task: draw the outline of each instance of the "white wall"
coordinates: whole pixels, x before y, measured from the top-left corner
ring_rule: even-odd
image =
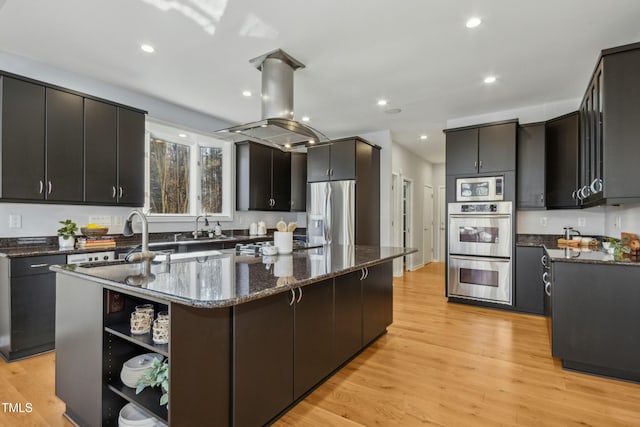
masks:
[[[433,164],[433,176],[434,198],[434,230],[436,253],[434,253],[434,258],[441,262],[444,262],[446,257],[445,246],[445,238],[440,238],[440,226],[439,219],[440,201],[438,197],[439,186],[446,186],[446,172],[445,163]],[[446,218],[441,218],[445,227],[446,227]],[[446,205],[446,199],[443,199],[442,203]],[[446,206],[445,208],[445,216],[446,214]]]
[[[604,230],[606,235],[610,237],[620,238],[620,233],[625,232],[634,233],[640,235],[640,204],[631,204],[633,205],[609,206],[605,208]]]
[[[433,187],[433,169],[432,164],[421,159],[414,154],[397,144],[393,144],[392,149],[392,172],[398,174],[401,182],[405,179],[412,180],[412,196],[411,221],[410,227],[411,233],[411,241],[408,245],[419,250],[417,252],[407,257],[407,269],[412,270],[417,269],[424,265],[423,256],[423,218],[424,186],[429,185]]]
[[[562,235],[564,231],[564,227],[570,226],[577,230],[585,236],[603,235],[605,231],[604,225],[605,221],[605,213],[603,208],[599,207],[579,210],[561,210],[517,211],[517,223],[516,230],[518,234],[541,234]],[[579,225],[582,223],[586,225]]]

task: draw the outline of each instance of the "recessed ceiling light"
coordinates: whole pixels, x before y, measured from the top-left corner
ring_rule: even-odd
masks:
[[[420,138],[422,140],[427,140],[428,138],[428,136],[426,135],[421,135]]]
[[[387,105],[387,100],[385,99],[381,99],[377,101],[377,103],[379,106],[383,106]]]
[[[473,18],[468,19],[466,23],[466,27],[469,28],[474,28],[478,26],[482,23],[482,20],[480,18],[476,17],[471,17]]]
[[[311,139],[307,141],[309,142],[307,143],[311,144],[315,144],[315,140],[313,139]]]
[[[484,83],[490,84],[495,82],[496,81],[496,77],[494,76],[489,76],[484,79]]]
[[[188,135],[184,133],[181,133],[177,135],[182,138],[186,138],[187,136]]]
[[[291,144],[287,144],[289,143],[285,144],[285,148],[291,148]]]
[[[308,122],[310,119],[310,117],[308,116],[304,116],[300,119],[304,122]]]
[[[252,92],[248,90],[246,90],[242,92],[242,95],[246,97],[250,97],[252,96]]]
[[[402,110],[399,108],[392,108],[385,110],[385,113],[390,114],[397,114],[401,112]]]
[[[151,53],[155,52],[155,48],[152,46],[148,44],[142,44],[140,47],[144,52]]]

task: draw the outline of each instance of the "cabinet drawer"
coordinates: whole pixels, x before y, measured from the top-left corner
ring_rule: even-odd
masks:
[[[43,274],[50,273],[49,267],[53,265],[66,263],[66,255],[48,255],[46,256],[40,256],[11,259],[11,277],[16,277],[30,275]]]

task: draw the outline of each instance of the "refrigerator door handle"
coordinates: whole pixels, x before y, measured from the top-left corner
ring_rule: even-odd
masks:
[[[325,197],[324,222],[324,240],[326,244],[331,244],[332,237],[331,235],[332,223],[331,225],[332,217],[332,194],[331,185],[328,183],[326,183]]]

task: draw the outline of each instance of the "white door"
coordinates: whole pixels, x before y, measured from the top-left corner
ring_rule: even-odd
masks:
[[[423,263],[427,264],[433,261],[433,203],[433,187],[425,185],[424,187],[423,210]]]
[[[445,244],[445,235],[446,229],[445,225],[446,217],[446,197],[445,186],[439,186],[438,191],[438,258],[440,262],[444,262],[446,257]]]
[[[402,229],[401,225],[402,221],[401,208],[401,181],[400,176],[396,173],[392,173],[392,207],[393,211],[392,228],[392,238],[393,246],[397,247],[401,246],[402,236]],[[399,277],[403,275],[403,258],[396,258],[393,262],[393,274],[395,277]]]

